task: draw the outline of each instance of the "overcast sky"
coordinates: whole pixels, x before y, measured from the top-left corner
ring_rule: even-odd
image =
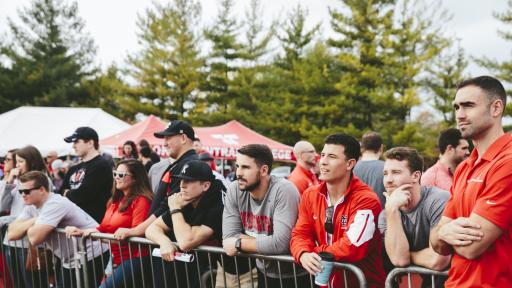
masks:
[[[138,50],[136,34],[136,24],[137,14],[143,14],[145,9],[152,6],[152,1],[146,0],[78,0],[80,16],[86,21],[86,29],[93,38],[98,48],[98,62],[104,67],[114,62],[122,65],[127,54]],[[452,19],[444,28],[446,34],[457,37],[468,55],[477,57],[486,56],[497,59],[506,59],[511,57],[512,43],[507,43],[497,35],[497,29],[508,29],[512,31],[512,27],[506,27],[493,17],[493,12],[504,11],[507,7],[507,0],[444,0],[441,5],[452,15]],[[264,9],[263,18],[267,23],[273,19],[286,17],[286,13],[299,3],[310,10],[308,21],[310,25],[319,22],[323,23],[323,36],[329,36],[330,33],[328,7],[339,7],[341,2],[337,0],[260,0]],[[6,33],[6,17],[17,19],[17,9],[28,4],[30,0],[0,0],[0,33]],[[211,23],[216,14],[218,0],[201,0],[202,7],[203,23]],[[240,17],[244,15],[244,9],[249,5],[249,0],[237,0],[235,10]],[[474,76],[487,71],[472,64],[468,72]],[[430,0],[424,0],[428,3],[435,3]]]

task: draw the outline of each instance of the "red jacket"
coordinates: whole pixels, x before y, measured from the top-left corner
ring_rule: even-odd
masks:
[[[334,215],[334,232],[332,236],[332,245],[327,245],[327,234],[324,227],[325,219],[325,211],[328,206],[327,199],[327,187],[325,183],[311,187],[305,191],[301,198],[298,219],[293,231],[290,246],[292,255],[298,263],[301,254],[305,252],[313,252],[317,253],[325,251],[333,254],[336,261],[352,263],[359,267],[364,273],[369,287],[384,287],[385,277],[382,258],[382,240],[377,226],[378,216],[381,211],[381,206],[377,195],[365,184],[354,175],[343,200],[336,208]],[[344,278],[342,270],[333,270],[330,280],[332,287],[344,287]],[[356,278],[352,273],[348,273],[348,287],[358,287]]]

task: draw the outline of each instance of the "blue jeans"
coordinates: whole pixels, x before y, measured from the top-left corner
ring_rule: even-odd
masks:
[[[112,274],[105,281],[100,287],[101,288],[136,287],[151,286],[151,281],[150,277],[144,277],[150,273],[142,273],[141,266],[142,264],[143,269],[149,272],[148,268],[150,267],[149,258],[145,257],[143,258],[133,258],[125,261],[115,268]]]

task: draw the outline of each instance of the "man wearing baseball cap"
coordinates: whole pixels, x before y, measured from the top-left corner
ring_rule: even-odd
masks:
[[[214,244],[219,245],[222,238],[222,217],[223,209],[219,181],[216,181],[211,169],[205,162],[194,160],[183,165],[180,174],[172,176],[173,180],[179,183],[180,191],[169,196],[167,201],[169,208],[146,229],[146,237],[160,245],[160,254],[164,261],[165,274],[161,266],[162,262],[160,258],[153,259],[153,265],[157,265],[153,270],[153,278],[156,283],[176,283],[174,268],[172,263],[175,259],[175,253],[181,251],[188,251],[202,244],[210,245]],[[179,261],[174,263],[178,273],[178,287],[199,287],[199,283],[194,282],[199,278],[197,268],[198,264],[194,261],[186,263]],[[199,267],[202,271],[208,264],[208,257],[200,257]],[[187,279],[185,270],[189,273],[189,280],[195,283],[187,286]]]
[[[73,134],[63,139],[68,143],[73,143],[73,148],[77,156],[81,158],[81,162],[70,168],[65,177],[59,193],[67,197],[91,216],[99,223],[103,218],[106,208],[106,204],[111,195],[113,183],[112,169],[109,163],[99,154],[99,138],[97,133],[93,128],[87,127],[78,127]]]
[[[165,130],[154,133],[155,137],[164,139],[164,147],[167,149],[169,156],[176,160],[165,169],[155,192],[155,198],[153,199],[150,211],[150,215],[146,220],[130,230],[120,238],[123,239],[135,235],[139,235],[144,232],[149,225],[169,210],[167,197],[180,191],[180,181],[176,179],[173,175],[178,175],[185,165],[192,160],[198,160],[198,156],[193,148],[193,140],[195,137],[194,129],[186,122],[178,120],[170,121],[169,125]]]

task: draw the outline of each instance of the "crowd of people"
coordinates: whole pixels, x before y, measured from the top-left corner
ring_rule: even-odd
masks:
[[[161,287],[164,283],[179,283],[178,287],[199,287],[199,275],[213,264],[204,257],[199,263],[176,261],[176,256],[202,245],[222,246],[227,256],[213,261],[217,273],[214,287],[310,287],[309,276],[323,271],[321,253],[328,252],[338,261],[354,264],[362,270],[369,287],[384,287],[386,275],[392,268],[416,265],[439,271],[449,269],[448,277],[438,277],[433,285],[441,287],[512,287],[512,263],[508,255],[512,248],[512,163],[512,136],[503,130],[502,119],[506,104],[506,93],[501,83],[493,77],[481,76],[460,82],[453,103],[458,127],[445,130],[439,136],[438,147],[440,152],[439,161],[425,172],[423,158],[415,148],[394,146],[386,151],[378,131],[365,133],[361,140],[340,132],[326,136],[320,155],[311,143],[301,140],[293,147],[297,165],[287,179],[271,175],[274,160],[270,149],[266,145],[252,144],[237,149],[235,179],[227,179],[217,171],[213,157],[202,149],[191,125],[181,120],[172,121],[164,131],[155,131],[154,136],[162,139],[169,158],[160,158],[146,141],[123,143],[123,158],[117,164],[99,150],[98,135],[92,127],[80,127],[63,141],[71,143],[81,162],[71,165],[49,152],[45,160],[37,148],[30,146],[8,151],[4,158],[3,178],[0,182],[0,223],[4,227],[3,252],[11,278],[22,278],[21,287],[32,287],[32,283],[43,283],[48,279],[30,279],[35,276],[25,271],[24,251],[45,242],[61,243],[73,236],[80,237],[100,232],[112,234],[119,242],[106,248],[100,241],[87,241],[87,252],[95,256],[86,265],[96,276],[88,281],[102,287],[122,287],[126,284],[140,287],[143,280]],[[53,246],[53,253],[66,273],[56,275],[56,287],[71,287],[75,280],[74,252]],[[356,277],[335,268],[328,279],[332,287],[357,287]],[[268,260],[232,257],[241,254],[291,255],[299,266]],[[145,237],[159,245],[158,255],[144,248],[121,241],[134,236]],[[108,264],[102,260],[111,258],[112,271],[105,273]],[[55,228],[65,228],[66,235],[55,233]],[[152,266],[149,276],[142,268]],[[424,288],[431,285],[431,281],[423,281]]]

